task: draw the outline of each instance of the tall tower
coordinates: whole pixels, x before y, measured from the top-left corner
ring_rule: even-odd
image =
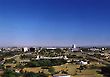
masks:
[[[74,48],[75,50],[76,46],[75,43],[74,45],[73,43],[72,48]]]

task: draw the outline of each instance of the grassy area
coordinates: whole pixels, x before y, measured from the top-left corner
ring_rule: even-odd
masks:
[[[98,74],[97,70],[100,70],[98,68],[94,69],[87,69],[81,70],[81,71],[77,69],[78,67],[79,69],[80,65],[68,64],[63,64],[65,65],[57,66],[53,66],[56,72],[63,70],[63,71],[67,71],[68,73],[69,74],[73,77],[103,77],[103,75],[99,74]],[[38,73],[40,71],[41,72],[45,72],[43,73],[49,74],[48,69],[41,69],[41,67],[38,67],[34,68],[25,68],[22,70],[29,72],[33,72]],[[86,67],[90,67],[88,66],[93,65],[97,67],[105,66],[103,64],[93,63],[91,63],[91,64]]]
[[[32,72],[36,73],[44,71],[40,68],[42,67],[34,67],[32,68],[24,68],[23,71],[26,72],[24,71],[28,72]]]

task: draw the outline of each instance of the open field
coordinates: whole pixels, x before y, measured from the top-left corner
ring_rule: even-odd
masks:
[[[61,71],[64,70],[62,71],[67,71],[70,76],[71,74],[71,77],[102,77],[104,76],[100,74],[99,75],[97,71],[101,69],[97,69],[100,67],[105,65],[102,64],[94,63],[89,64],[91,65],[87,65],[87,67],[91,66],[92,64],[96,67],[99,67],[95,69],[87,69],[89,68],[82,70],[77,69],[81,66],[80,65],[70,64],[66,64],[59,66],[53,66],[55,70],[55,72]],[[50,74],[48,71],[48,69],[43,69],[40,67],[37,67],[33,68],[24,68],[23,71],[32,72],[38,73],[39,71],[42,72],[47,73],[45,74]]]

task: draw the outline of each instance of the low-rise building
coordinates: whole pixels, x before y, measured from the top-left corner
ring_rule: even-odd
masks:
[[[62,74],[57,74],[52,77],[72,77],[70,75]]]
[[[87,65],[89,63],[85,61],[81,61],[80,64],[83,65]]]

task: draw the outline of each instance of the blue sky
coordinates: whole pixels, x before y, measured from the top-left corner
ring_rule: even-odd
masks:
[[[0,0],[0,46],[46,46],[71,46],[71,44],[75,44],[74,43],[80,46],[91,45],[110,45],[110,1],[108,0]]]

